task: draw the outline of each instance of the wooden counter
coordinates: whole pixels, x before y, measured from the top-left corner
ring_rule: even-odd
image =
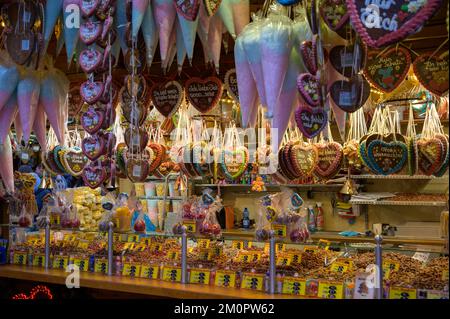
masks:
[[[80,287],[136,294],[169,298],[204,299],[275,299],[288,299],[293,297],[286,295],[272,295],[261,292],[256,292],[243,289],[225,288],[208,285],[184,284],[163,281],[138,278],[130,278],[118,276],[109,276],[93,273],[81,272]],[[38,267],[31,267],[11,265],[2,265],[0,268],[0,277],[31,281],[65,285],[65,281],[68,274],[60,270],[48,270]]]

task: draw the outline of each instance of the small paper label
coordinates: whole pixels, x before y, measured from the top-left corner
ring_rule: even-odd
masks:
[[[235,288],[236,277],[236,273],[232,271],[222,270],[218,270],[216,271],[215,282],[215,286],[231,288]]]
[[[142,265],[140,275],[141,278],[158,279],[159,273],[159,266],[157,265]]]
[[[43,267],[45,264],[45,255],[43,254],[37,254],[33,256],[33,261],[32,265],[35,266]]]
[[[133,177],[140,177],[141,175],[141,166],[137,165],[134,165],[133,168],[132,173]]]
[[[30,41],[27,39],[23,39],[21,42],[21,50],[24,51],[28,51],[30,48]]]
[[[163,268],[163,272],[162,274],[163,280],[167,281],[176,282],[180,282],[181,280],[181,268],[177,267],[165,267]]]
[[[245,289],[256,290],[261,291],[263,288],[264,279],[265,275],[260,274],[247,273],[243,275],[243,279],[241,284],[241,288]]]
[[[389,299],[416,299],[417,297],[417,292],[415,289],[399,287],[391,287],[389,291]]]
[[[286,237],[286,225],[276,224],[272,226],[276,236],[281,237]]]
[[[413,255],[412,259],[415,259],[423,263],[426,263],[428,261],[430,254],[430,253],[421,252],[417,252]]]
[[[123,276],[127,276],[134,277],[139,276],[141,271],[141,264],[133,263],[124,263],[123,265],[122,274]]]
[[[65,270],[67,266],[69,261],[69,257],[67,256],[55,256],[53,259],[53,269],[60,269]]]
[[[139,240],[139,235],[135,234],[129,234],[127,240],[129,242],[137,243]]]
[[[289,253],[289,254],[291,258],[291,263],[294,264],[300,264],[301,262],[301,254],[299,253]]]
[[[242,241],[232,241],[232,248],[235,249],[244,249],[244,242]]]
[[[200,248],[209,248],[210,246],[210,240],[208,239],[199,239],[197,243],[197,246]]]
[[[303,296],[306,294],[306,280],[294,277],[285,277],[283,281],[282,292],[283,294],[287,294]]]
[[[80,271],[88,271],[89,261],[89,259],[85,258],[75,257],[72,259],[72,263],[77,266],[78,266]]]
[[[177,260],[179,256],[179,251],[175,250],[169,250],[166,255],[168,259],[175,260]]]
[[[108,267],[108,261],[105,259],[96,259],[95,261],[94,268],[94,272],[98,273],[102,273],[106,274]]]
[[[14,252],[13,259],[13,263],[15,264],[22,265],[26,265],[27,263],[27,253],[25,252]]]
[[[343,53],[342,52],[340,56],[341,60],[341,66],[344,67],[349,67],[353,66],[353,53],[351,52],[346,52],[345,54]]]
[[[318,293],[318,297],[328,299],[343,299],[343,293],[344,291],[342,282],[324,281],[319,281]]]
[[[186,232],[189,233],[195,233],[196,231],[196,222],[194,221],[183,221],[183,224],[186,228]]]
[[[343,106],[351,106],[352,104],[352,96],[351,92],[347,91],[341,91],[339,94],[339,104]]]
[[[190,283],[199,284],[209,284],[210,280],[210,272],[209,270],[201,269],[191,269],[190,274],[190,280],[189,278]]]
[[[331,271],[341,273],[346,273],[349,269],[349,265],[347,263],[341,262],[333,262],[333,264],[331,266]]]
[[[290,256],[278,256],[276,260],[276,266],[287,266],[291,265],[292,261],[292,257]]]

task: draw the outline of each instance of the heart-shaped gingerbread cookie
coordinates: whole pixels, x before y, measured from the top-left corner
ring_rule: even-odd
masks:
[[[88,160],[79,147],[72,147],[64,152],[62,159],[63,166],[64,166],[66,171],[71,175],[75,177],[81,176],[83,172],[84,167],[88,164]]]
[[[222,82],[216,77],[208,77],[204,79],[194,77],[187,80],[185,84],[185,94],[189,101],[198,111],[202,113],[206,113],[213,109],[218,103],[222,95]]]
[[[340,168],[342,164],[343,157],[342,148],[341,144],[334,142],[328,142],[326,143],[320,143],[316,144],[318,151],[318,161],[316,167],[314,171],[315,175],[316,175],[322,179],[330,179],[334,177],[338,173]]]
[[[80,94],[85,102],[89,104],[95,104],[102,96],[104,89],[104,85],[102,82],[96,81],[92,81],[88,80],[80,85]]]
[[[82,148],[83,154],[87,156],[91,161],[93,161],[97,159],[104,154],[105,154],[105,141],[103,137],[97,134],[92,136],[86,137],[82,140]]]
[[[316,107],[320,105],[321,101],[321,97],[319,79],[315,76],[309,73],[303,73],[298,76],[297,81],[297,87],[300,94],[303,99],[308,105],[312,107]]]
[[[449,88],[449,70],[448,55],[444,58],[436,55],[432,56],[431,54],[423,54],[416,58],[413,64],[414,72],[418,79],[421,84],[428,90],[434,94],[439,96],[443,96],[448,92]]]
[[[105,118],[105,115],[103,111],[99,109],[96,109],[92,106],[90,106],[86,112],[82,113],[81,117],[80,118],[80,123],[82,127],[83,127],[85,131],[92,135],[98,132],[102,126]]]
[[[155,107],[162,115],[166,117],[170,117],[176,112],[182,101],[184,96],[182,87],[180,83],[176,81],[169,81],[167,82],[154,84],[150,91],[150,95],[152,102]]]
[[[108,178],[108,170],[103,167],[103,166],[95,164],[94,162],[93,162],[83,168],[82,177],[85,184],[86,185],[91,188],[94,189],[98,187],[105,182]]]
[[[245,171],[248,165],[249,159],[249,155],[248,150],[245,146],[241,146],[234,149],[235,150],[230,150],[226,149],[222,150],[221,159],[221,168],[226,178],[231,179],[229,180],[234,180],[241,176]]]
[[[315,108],[313,109],[306,106],[300,106],[295,113],[295,119],[298,127],[304,136],[310,139],[318,135],[325,127],[327,123],[327,115],[326,111],[322,108]]]
[[[315,169],[317,165],[318,161],[318,150],[316,146],[312,144],[298,144],[294,146],[293,145],[292,154],[294,160],[293,164],[298,174],[302,177],[307,177],[311,176]]]
[[[89,46],[90,45],[97,41],[100,37],[102,32],[102,24],[98,22],[91,21],[87,21],[80,25],[79,34],[80,40],[84,43]]]

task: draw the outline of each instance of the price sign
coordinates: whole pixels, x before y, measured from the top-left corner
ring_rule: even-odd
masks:
[[[418,299],[449,299],[449,293],[448,291],[428,290],[424,289],[422,290],[418,290],[417,295],[418,295]]]
[[[319,248],[315,246],[305,246],[304,248],[304,252],[308,252],[313,253],[319,252]]]
[[[199,284],[209,284],[210,280],[210,274],[211,274],[209,270],[201,269],[191,269],[190,273],[190,277],[189,281],[190,283]]]
[[[343,293],[344,291],[342,282],[328,281],[319,281],[318,293],[318,297],[326,299],[343,299]]]
[[[349,265],[347,263],[341,262],[333,262],[331,266],[331,271],[341,273],[346,273],[349,269]]]
[[[232,248],[235,249],[244,249],[244,242],[242,241],[232,241]]]
[[[273,229],[274,231],[276,236],[281,237],[286,237],[286,225],[279,224],[275,224],[273,225]]]
[[[117,233],[114,233],[113,236],[113,240],[114,242],[118,242],[120,241],[120,237],[121,235]]]
[[[162,274],[163,280],[167,281],[176,282],[180,282],[181,280],[181,268],[179,267],[173,267],[165,266],[167,267],[163,267]]]
[[[243,276],[242,282],[241,284],[241,288],[261,291],[263,289],[264,277],[266,277],[262,274],[245,273]]]
[[[13,257],[13,264],[24,265],[28,264],[27,263],[27,252],[25,252],[15,251]]]
[[[60,225],[60,214],[54,213],[52,213],[50,217],[50,221],[51,225],[56,226]]]
[[[212,260],[212,258],[214,254],[213,250],[204,248],[203,248],[199,250],[199,259],[204,261],[208,261]]]
[[[128,234],[127,242],[132,243],[133,243],[139,242],[139,235],[135,234],[130,234],[129,236]]]
[[[33,256],[33,260],[32,265],[35,266],[43,267],[45,264],[45,255],[43,254],[36,254]]]
[[[69,261],[69,257],[67,256],[54,256],[53,261],[53,268],[56,269],[61,269],[65,270],[67,266]]]
[[[292,261],[291,256],[287,255],[283,256],[277,256],[276,262],[276,266],[287,266],[291,265]]]
[[[141,243],[139,244],[137,244],[135,245],[133,250],[135,251],[142,252],[148,247],[145,244]]]
[[[151,238],[149,237],[141,237],[140,239],[140,243],[144,244],[148,246],[152,245],[151,244]]]
[[[78,266],[80,271],[88,271],[89,264],[89,260],[88,258],[78,257],[74,257],[72,260],[73,264],[77,266]]]
[[[150,250],[153,251],[161,251],[162,249],[162,244],[160,243],[152,243],[150,246]]]
[[[428,261],[430,254],[430,253],[421,252],[417,252],[413,255],[412,259],[415,259],[423,263],[426,263]]]
[[[159,273],[159,266],[157,265],[142,265],[140,275],[141,278],[158,279]]]
[[[134,277],[139,276],[141,271],[141,264],[133,263],[124,263],[123,265],[122,274],[123,276],[127,276]]]
[[[318,243],[318,247],[321,249],[328,250],[330,246],[331,242],[327,240],[320,239]]]
[[[291,252],[292,253],[289,253],[290,258],[291,256],[291,263],[294,264],[300,264],[301,262],[301,253],[295,253]]]
[[[208,239],[199,239],[197,243],[197,245],[199,248],[203,248],[205,249],[210,247],[210,240]]]
[[[123,248],[123,250],[127,250],[132,251],[134,249],[135,245],[135,243],[133,242],[126,242],[128,243],[124,243]]]
[[[189,233],[195,233],[196,231],[196,222],[194,221],[187,220],[183,221],[183,224],[186,228],[186,232]]]
[[[179,256],[179,251],[177,250],[169,250],[167,253],[166,257],[172,260],[177,260]]]
[[[407,288],[397,287],[394,286],[390,288],[389,293],[389,299],[415,299],[417,298],[417,294],[416,290],[411,288]]]
[[[259,252],[241,252],[239,256],[239,260],[244,263],[249,263],[258,262],[261,258],[261,253]]]
[[[397,262],[389,260],[384,260],[383,263],[383,276],[385,279],[389,279],[390,275],[393,271],[397,271],[399,270],[400,264]]]
[[[235,287],[236,279],[236,273],[232,271],[226,270],[218,270],[217,269],[215,279],[215,283],[214,281],[215,286],[224,287],[234,288]]]
[[[99,273],[104,273],[106,274],[108,266],[108,262],[107,259],[96,259],[95,261],[94,268],[94,272]]]
[[[299,295],[301,296],[306,295],[306,280],[294,277],[285,277],[283,281],[282,292],[284,294]]]
[[[85,239],[87,240],[91,240],[96,239],[94,238],[98,235],[95,233],[88,233],[86,234],[85,235]]]
[[[218,256],[222,255],[223,251],[223,246],[217,246],[212,249],[213,253],[214,256]]]
[[[282,243],[276,243],[275,246],[275,252],[278,253],[280,251],[285,251],[286,247],[286,245]],[[264,246],[264,252],[267,254],[269,254],[270,250],[270,244],[268,243],[267,242]]]
[[[447,269],[445,270],[443,270],[442,273],[442,280],[447,281],[449,281],[449,270]]]

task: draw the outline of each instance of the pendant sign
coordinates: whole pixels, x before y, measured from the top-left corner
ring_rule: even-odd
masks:
[[[414,62],[413,66],[415,75],[416,75],[420,82],[425,88],[431,92],[436,95],[441,96],[445,95],[449,89],[449,67],[448,54],[445,58],[441,58],[437,56],[432,56],[428,54],[425,54],[418,57]]]
[[[421,27],[435,12],[440,6],[442,0],[414,1],[380,0],[346,0],[347,8],[350,15],[351,23],[363,40],[368,46],[377,48],[398,42],[421,29]]]
[[[225,75],[224,83],[225,89],[226,89],[229,96],[237,103],[239,103],[239,99],[238,86],[237,80],[236,69],[230,69]]]
[[[397,141],[387,142],[379,140],[373,140],[369,145],[367,151],[368,159],[370,162],[372,168],[379,174],[384,175],[388,175],[396,173],[403,169],[407,161],[408,152],[406,144],[402,142]]]
[[[312,109],[308,107],[301,106],[296,110],[295,116],[296,122],[301,132],[308,138],[312,138],[318,135],[324,128],[327,122],[327,114],[322,108]]]
[[[151,88],[150,93],[151,99],[155,107],[162,115],[166,117],[170,117],[177,110],[181,103],[183,98],[183,89],[180,83],[176,81],[171,81],[164,83],[160,84],[156,84]]]

